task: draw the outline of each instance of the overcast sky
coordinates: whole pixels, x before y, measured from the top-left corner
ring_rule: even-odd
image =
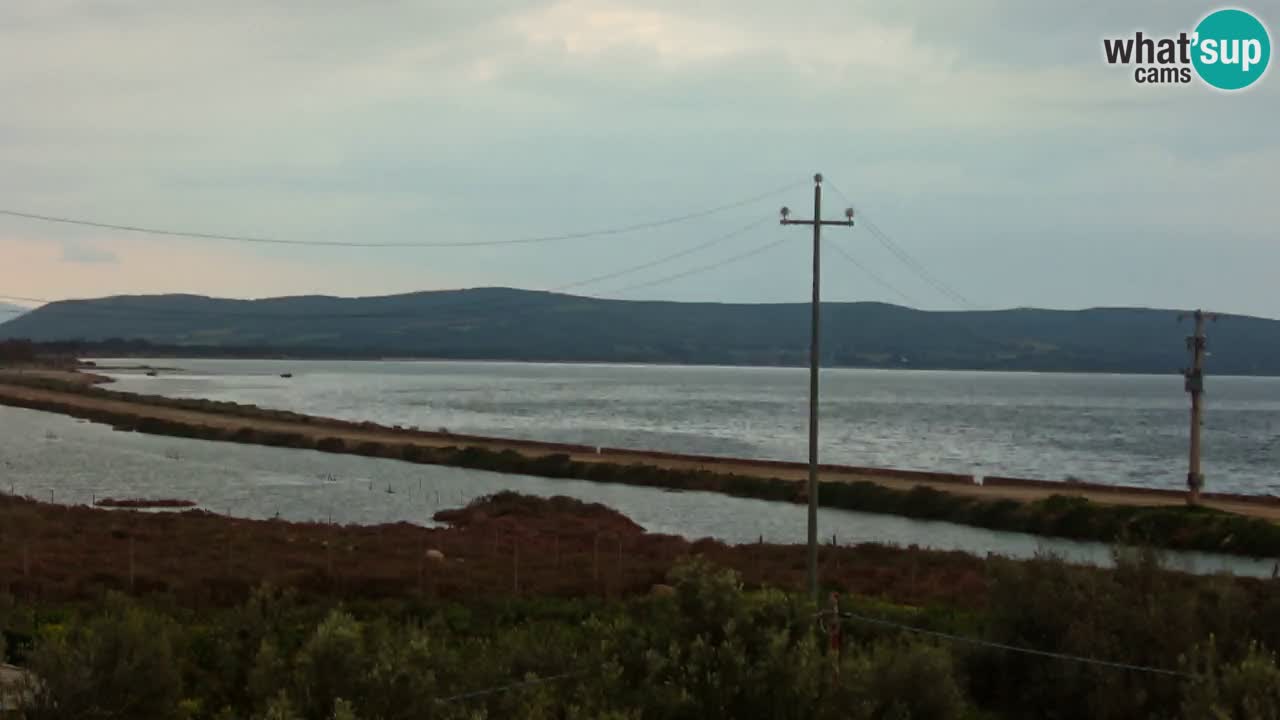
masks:
[[[864,228],[830,230],[826,235],[888,283],[882,287],[834,252],[827,255],[824,291],[831,300],[876,299],[928,308],[1127,305],[1208,308],[1280,318],[1280,182],[1280,78],[1273,69],[1255,88],[1230,95],[1196,85],[1140,87],[1129,70],[1102,62],[1102,37],[1190,30],[1214,5],[1201,2],[817,0],[799,6],[755,0],[391,1],[9,0],[0,8],[0,208],[213,233],[375,243],[488,241],[624,225],[701,210],[794,183],[790,190],[733,210],[641,233],[508,247],[394,250],[280,247],[154,237],[0,217],[0,295],[52,298],[182,291],[242,298],[311,293],[362,295],[474,286],[557,287],[680,251],[761,218],[768,220],[744,235],[641,272],[574,288],[577,293],[616,297],[761,302],[806,300],[809,289],[808,233],[773,222],[780,204],[811,213],[810,175],[818,171],[961,300],[924,281]],[[619,294],[620,289],[719,261],[784,237],[785,244],[721,268]],[[1277,35],[1280,7],[1270,2],[1253,7]],[[828,187],[831,212],[846,204]]]

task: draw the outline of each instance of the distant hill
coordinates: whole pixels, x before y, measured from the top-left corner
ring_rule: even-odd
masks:
[[[170,346],[186,354],[245,354],[248,350],[298,356],[389,357],[765,365],[806,365],[810,316],[807,304],[721,304],[606,300],[514,289],[486,288],[363,298],[312,296],[244,301],[187,295],[131,296],[51,303],[0,326],[0,338],[26,338],[42,342],[129,339]],[[1058,371],[1172,373],[1186,364],[1185,338],[1190,324],[1178,324],[1173,310],[1106,308],[1071,311],[1028,309],[951,312],[922,311],[880,303],[829,303],[823,307],[823,364],[830,366]],[[1211,327],[1209,367],[1212,373],[1280,375],[1280,321],[1226,315]]]
[[[28,311],[29,308],[9,303],[0,302],[0,324],[14,319]]]

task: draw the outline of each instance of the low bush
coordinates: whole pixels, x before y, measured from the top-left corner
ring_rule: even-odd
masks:
[[[260,435],[253,427],[247,426],[242,426],[232,434],[231,439],[233,442],[248,443],[255,443],[260,441]]]
[[[316,449],[320,451],[338,453],[346,452],[346,444],[342,439],[334,437],[326,437],[319,439],[316,443]]]
[[[306,437],[300,433],[296,433],[280,431],[263,431],[258,434],[258,441],[262,444],[277,447],[298,448],[296,449],[312,447]]]
[[[817,720],[994,720],[1008,718],[1181,718],[1272,718],[1280,714],[1280,669],[1266,637],[1280,636],[1280,627],[1253,602],[1272,593],[1211,578],[1189,578],[1162,571],[1152,553],[1122,556],[1114,572],[1070,566],[1053,559],[992,562],[990,603],[974,612],[903,606],[864,596],[841,597],[842,620],[826,615],[820,624],[808,598],[769,589],[746,591],[740,576],[693,556],[667,573],[668,594],[610,602],[539,597],[461,603],[400,599],[338,603],[262,588],[240,606],[223,610],[174,608],[167,600],[148,605],[113,594],[94,606],[67,609],[0,604],[0,631],[34,637],[22,658],[41,680],[24,709],[27,720],[97,717],[190,720],[233,718],[516,718],[614,719],[677,718]],[[504,493],[488,502],[518,513],[530,501]],[[826,630],[840,626],[842,641],[833,648]]]
[[[354,449],[355,454],[374,457],[382,456],[385,451],[385,447],[383,443],[372,441],[365,441],[357,444]]]

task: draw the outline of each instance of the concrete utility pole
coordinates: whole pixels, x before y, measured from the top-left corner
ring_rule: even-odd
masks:
[[[1190,441],[1189,446],[1189,468],[1187,478],[1188,495],[1187,500],[1188,505],[1199,505],[1200,495],[1204,482],[1204,477],[1201,471],[1201,451],[1202,397],[1204,390],[1203,364],[1207,342],[1205,334],[1205,320],[1217,320],[1217,315],[1197,310],[1192,313],[1179,314],[1179,322],[1188,317],[1194,318],[1195,324],[1194,334],[1186,339],[1188,349],[1192,355],[1192,367],[1182,370],[1185,377],[1185,389],[1191,396]]]
[[[809,225],[813,227],[813,255],[811,319],[809,418],[808,524],[808,583],[811,597],[817,602],[818,598],[817,560],[818,458],[818,428],[819,354],[821,229],[825,225],[853,226],[854,211],[850,208],[845,210],[845,220],[831,221],[821,219],[822,177],[821,173],[814,175],[814,205],[813,218],[809,220],[790,219],[790,209],[784,206],[781,210],[781,225]]]

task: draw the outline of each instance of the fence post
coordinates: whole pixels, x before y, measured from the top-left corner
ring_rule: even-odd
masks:
[[[593,582],[598,583],[599,579],[599,534],[598,532],[594,535],[593,544]]]
[[[833,679],[839,678],[840,662],[842,651],[842,628],[838,600],[838,593],[832,592],[830,596],[830,609],[831,623],[828,630],[831,650],[834,661],[833,666]]]

